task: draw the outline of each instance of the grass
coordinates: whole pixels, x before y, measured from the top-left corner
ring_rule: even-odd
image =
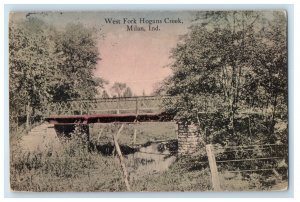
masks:
[[[85,192],[126,191],[122,176],[118,158],[111,156],[103,156],[100,154],[86,152],[86,150],[76,149],[71,145],[67,145],[62,151],[43,151],[31,153],[14,153],[15,157],[11,159],[11,186],[12,190],[19,191],[48,192],[62,192],[66,191],[81,192]],[[204,191],[210,188],[208,170],[202,170],[187,172],[185,166],[182,165],[180,161],[176,161],[167,171],[151,175],[137,175],[140,176],[131,178],[130,183],[133,191]]]
[[[138,179],[132,181],[133,190],[137,191],[160,192],[164,191],[165,192],[172,192],[170,191],[182,192],[186,191],[191,192],[207,191],[211,190],[211,185],[210,180],[209,173],[208,169],[198,170],[189,170],[187,169],[189,166],[181,160],[178,160],[165,172],[155,175],[148,175]]]
[[[126,191],[118,158],[111,156],[103,156],[97,153],[91,153],[87,152],[86,148],[80,148],[69,143],[61,151],[38,151],[33,153],[19,152],[15,151],[11,160],[11,189],[17,191],[48,192],[63,192],[67,191],[78,192],[122,192]],[[187,192],[212,191],[209,168],[207,167],[198,167],[191,159],[195,161],[199,158],[191,157],[193,158],[181,158],[174,162],[169,169],[159,173],[154,173],[146,175],[139,174],[131,177],[129,182],[133,191],[137,192],[141,191],[152,192],[168,192],[172,191]],[[262,175],[254,174],[248,180],[239,175],[231,179],[224,174],[220,174],[221,187],[225,191],[242,191],[271,190],[275,182],[270,186],[265,185],[266,179]]]
[[[56,151],[50,149],[42,151],[37,151],[33,153],[15,150],[12,154],[11,159],[11,189],[18,191],[32,191],[36,192],[55,191],[119,191],[124,190],[124,186],[121,180],[121,171],[117,160],[112,157],[103,157],[100,155],[93,153],[89,153],[85,147],[79,147],[75,142],[68,142],[63,149]]]
[[[83,144],[76,134],[73,139],[64,142],[64,146],[59,149],[54,149],[50,144],[42,150],[35,151],[30,153],[20,149],[16,143],[11,142],[10,165],[10,177],[11,189],[15,191],[54,192],[63,192],[67,191],[78,192],[122,192],[126,191],[119,159],[115,156],[109,155],[103,155],[97,151],[88,152],[87,146]],[[152,192],[171,191],[187,192],[212,191],[209,168],[207,164],[202,164],[205,156],[205,149],[196,155],[178,158],[172,163],[168,164],[168,169],[161,164],[161,172],[148,172],[151,165],[151,163],[143,169],[128,166],[139,158],[147,158],[142,155],[135,155],[133,159],[125,158],[130,175],[129,181],[132,191]],[[167,139],[176,139],[176,125],[172,123],[160,124],[162,123],[141,123],[143,124],[126,125],[119,139],[120,144],[132,145],[133,141],[133,130],[137,129],[137,144],[144,144],[148,142]],[[241,175],[231,175],[227,173],[220,173],[220,179],[222,190],[227,191],[242,191],[271,190],[279,184],[285,183],[279,179],[259,174],[251,174],[246,177]],[[95,144],[112,141],[111,134],[116,132],[119,127],[95,124],[90,129],[91,141]],[[166,159],[157,156],[156,161],[162,161]],[[99,138],[99,131],[102,131]]]
[[[227,191],[263,191],[282,190],[287,189],[287,181],[273,175],[260,173],[248,173],[240,174],[240,173],[230,177],[230,179],[228,179],[228,177],[229,173],[224,172],[226,173],[221,173],[219,176],[222,190]]]
[[[11,149],[11,161],[10,178],[12,190],[18,191],[53,192],[57,191],[61,192],[65,191],[84,192],[127,191],[122,177],[122,173],[118,157],[111,156],[104,156],[97,152],[88,152],[87,148],[81,144],[79,139],[75,138],[64,143],[64,146],[58,150],[54,150],[50,145],[42,150],[30,153],[19,149],[16,145]],[[207,170],[201,170],[190,172],[186,172],[187,166],[180,160],[174,162],[169,169],[165,169],[161,172],[151,173],[146,173],[146,170],[142,169],[137,173],[131,173],[130,182],[133,191],[182,191],[186,190],[195,191],[203,191],[209,189]],[[173,123],[163,124],[148,123],[146,124],[138,124],[125,127],[122,134],[119,138],[120,144],[132,144],[132,130],[137,129],[137,141],[140,145],[152,141],[167,139],[176,139],[175,127]],[[100,141],[110,141],[111,133],[116,131],[116,128],[106,126],[103,131]],[[97,132],[104,126],[96,123],[91,129],[91,141],[95,143],[98,139]],[[127,165],[131,164],[130,159],[126,159]]]

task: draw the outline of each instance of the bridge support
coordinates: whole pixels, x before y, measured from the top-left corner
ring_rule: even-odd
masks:
[[[77,138],[81,139],[82,143],[87,146],[87,147],[90,152],[90,142],[89,125],[87,124],[65,124],[67,125],[61,124],[55,124],[54,127],[57,135],[61,140],[70,139],[74,137],[74,135],[80,135]]]
[[[189,124],[179,123],[178,124],[178,154],[181,155],[188,155],[197,152],[201,147],[201,143],[203,142],[202,135],[199,131],[200,131],[196,125],[192,124],[188,125]]]

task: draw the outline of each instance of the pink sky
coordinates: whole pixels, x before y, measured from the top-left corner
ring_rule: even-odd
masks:
[[[63,29],[66,24],[71,23],[81,23],[88,27],[90,26],[100,30],[105,37],[99,36],[98,45],[101,59],[98,63],[95,75],[109,81],[109,85],[106,86],[107,91],[109,91],[114,82],[122,82],[127,84],[132,90],[134,94],[141,95],[143,91],[148,95],[153,92],[154,85],[161,81],[171,73],[169,66],[170,62],[170,50],[176,46],[179,36],[186,33],[191,23],[191,19],[194,19],[195,13],[192,11],[97,11],[93,12],[65,12],[61,13],[52,12],[44,14],[33,14],[51,25]],[[104,18],[112,18],[121,20],[125,18],[137,20],[138,26],[142,26],[148,29],[148,24],[139,24],[139,19],[144,18],[150,20],[164,20],[165,18],[174,19],[180,18],[184,23],[175,24],[163,23],[159,24],[160,31],[153,32],[149,31],[142,32],[138,31],[127,31],[126,25],[122,24],[107,24]],[[14,18],[25,19],[26,12],[14,14]]]
[[[132,90],[134,94],[141,95],[144,91],[148,96],[153,92],[155,85],[172,73],[169,64],[171,63],[170,54],[171,49],[175,47],[178,41],[179,36],[187,32],[187,24],[160,24],[160,31],[153,32],[149,31],[142,32],[138,31],[126,31],[126,26],[122,25],[104,25],[103,31],[105,35],[104,39],[99,40],[98,46],[101,54],[101,61],[99,61],[95,75],[109,81],[109,85],[106,86],[106,90],[109,91],[114,82],[119,82],[126,83]],[[147,24],[143,26],[147,28]]]
[[[99,41],[99,47],[101,51],[101,56],[102,60],[98,63],[97,67],[96,76],[98,75],[103,78],[109,81],[108,90],[114,82],[122,82],[127,84],[132,89],[135,94],[140,95],[144,90],[146,94],[150,94],[153,90],[154,85],[162,80],[171,73],[170,67],[166,67],[170,62],[169,56],[171,48],[175,47],[177,42],[177,36],[163,37],[154,36],[151,34],[131,33],[129,34],[108,34],[105,40]]]

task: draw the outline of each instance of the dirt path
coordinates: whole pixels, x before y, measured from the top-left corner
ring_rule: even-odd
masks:
[[[25,135],[21,137],[19,141],[19,145],[22,149],[24,151],[31,151],[29,152],[38,151],[42,151],[48,148],[56,148],[60,146],[60,143],[55,131],[53,124],[43,123],[42,124],[36,127],[35,127]]]

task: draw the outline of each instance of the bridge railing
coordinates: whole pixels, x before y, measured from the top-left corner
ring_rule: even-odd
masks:
[[[77,100],[59,101],[53,102],[47,105],[47,111],[46,116],[57,115],[80,115],[103,114],[127,114],[131,113],[135,114],[148,113],[159,113],[165,111],[167,106],[178,108],[183,107],[179,105],[176,107],[176,99],[179,97],[173,96],[139,96],[135,97],[106,98],[86,100]],[[198,96],[196,106],[197,104],[198,113],[217,113],[215,112],[230,113],[230,108],[229,104],[225,102],[220,96],[212,95],[208,96]],[[260,114],[264,115],[273,113],[270,108],[266,108],[252,107],[240,105],[237,114]],[[276,113],[284,114],[288,110],[283,110],[277,109]]]
[[[169,101],[174,98],[167,96],[162,97],[152,96],[144,96],[142,97],[130,97],[110,98],[106,98],[87,100],[71,100],[62,102],[56,101],[58,102],[53,102],[49,105],[47,109],[48,115],[80,115],[89,114],[87,115],[94,114],[118,114],[133,113],[137,114],[142,113],[157,113],[163,111],[163,103]]]

